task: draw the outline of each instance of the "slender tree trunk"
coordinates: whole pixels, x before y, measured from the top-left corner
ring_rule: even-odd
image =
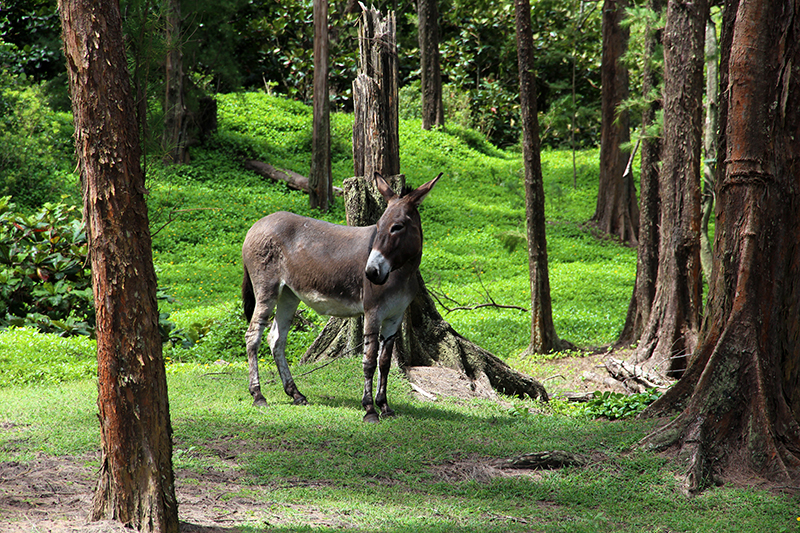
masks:
[[[705,39],[706,85],[706,106],[703,147],[704,156],[703,173],[703,185],[701,231],[700,235],[701,249],[701,263],[705,279],[710,280],[712,268],[712,253],[709,235],[709,224],[714,204],[714,177],[718,143],[719,111],[718,95],[719,89],[719,56],[716,27],[710,16],[706,24]]]
[[[523,138],[523,155],[525,174],[526,211],[532,319],[531,330],[531,339],[527,352],[532,353],[547,353],[561,348],[563,344],[557,336],[553,322],[550,291],[545,228],[543,179],[541,167],[539,129],[537,109],[530,7],[529,0],[515,0],[515,15],[520,87],[520,95]]]
[[[623,242],[633,245],[637,244],[639,214],[633,177],[624,175],[629,155],[621,149],[621,145],[630,141],[628,112],[619,112],[620,103],[628,97],[628,72],[620,60],[626,49],[629,31],[621,26],[628,0],[604,0],[602,20],[603,48],[601,70],[602,89],[600,171],[596,211],[591,220],[600,231],[617,237]]]
[[[314,82],[312,150],[312,159],[309,177],[309,203],[311,208],[318,208],[322,211],[327,211],[333,198],[331,167],[330,128],[330,105],[328,91],[328,0],[314,0]]]
[[[162,137],[162,148],[164,152],[164,162],[170,164],[178,164],[185,163],[187,159],[187,133],[188,125],[184,91],[184,77],[182,57],[181,15],[180,0],[168,0],[166,7],[167,11],[166,20],[166,41],[167,51],[165,59],[165,72],[164,131]]]
[[[667,21],[664,36],[664,130],[663,162],[659,180],[661,202],[659,263],[656,279],[656,292],[649,319],[632,362],[664,375],[678,378],[686,367],[686,359],[696,346],[702,308],[702,282],[700,272],[700,189],[704,30],[709,8],[706,0],[669,0],[667,7]]]
[[[418,31],[420,54],[423,129],[428,130],[432,127],[439,127],[444,126],[444,115],[439,47],[439,34],[437,0],[417,0],[419,27]]]
[[[123,41],[119,3],[84,0],[63,0],[59,3],[74,119],[76,148],[84,189],[84,211],[89,239],[95,304],[98,366],[98,403],[103,455],[93,505],[91,520],[112,519],[141,531],[178,532],[178,519],[171,458],[172,448],[167,387],[159,332],[155,273],[153,265],[143,174],[140,164],[140,145]]]
[[[642,142],[641,153],[640,197],[637,267],[635,283],[624,327],[616,343],[617,347],[626,347],[635,344],[640,338],[648,322],[655,295],[659,256],[659,227],[660,209],[659,186],[659,170],[661,146],[661,138],[647,133],[656,120],[656,115],[662,106],[661,98],[652,96],[659,90],[661,75],[652,67],[652,61],[646,60],[643,73],[642,88],[645,97],[649,102],[642,114],[642,127],[645,137]],[[651,59],[659,48],[663,31],[648,27],[646,31],[645,43],[646,57]],[[649,0],[648,7],[656,13],[662,13],[666,0]]]
[[[686,468],[688,490],[699,490],[718,474],[725,475],[729,468],[740,477],[743,466],[772,481],[797,483],[800,473],[800,342],[800,245],[800,108],[800,3],[796,0],[757,0],[744,2],[728,1],[723,22],[721,108],[720,126],[726,137],[718,167],[724,167],[716,183],[715,267],[709,289],[709,310],[702,338],[685,376],[646,412],[654,416],[682,409],[676,418],[647,437],[644,443],[655,448],[678,447]],[[731,43],[729,62],[726,58],[726,41]]]

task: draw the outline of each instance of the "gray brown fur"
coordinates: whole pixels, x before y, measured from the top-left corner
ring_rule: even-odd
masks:
[[[376,225],[365,227],[342,226],[285,212],[274,213],[256,222],[246,236],[242,251],[244,270],[242,290],[245,313],[250,325],[245,335],[249,366],[249,389],[257,406],[267,405],[260,389],[257,356],[263,333],[273,311],[274,317],[268,339],[285,391],[298,404],[308,403],[294,382],[285,357],[286,337],[297,306],[302,301],[320,314],[344,317],[364,315],[364,392],[362,403],[366,411],[364,421],[375,422],[379,420],[374,404],[378,405],[382,417],[393,415],[386,398],[386,384],[394,340],[406,308],[418,291],[416,275],[422,257],[422,228],[417,208],[442,174],[408,194],[397,196],[380,176],[376,176],[376,185],[389,205]],[[378,389],[373,403],[372,383],[376,367],[379,372]]]

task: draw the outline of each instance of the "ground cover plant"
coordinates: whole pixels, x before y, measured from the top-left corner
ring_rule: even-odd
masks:
[[[279,208],[343,223],[341,201],[328,214],[311,213],[305,196],[243,170],[242,159],[254,158],[307,175],[309,163],[311,109],[291,101],[254,93],[219,96],[220,132],[204,147],[193,149],[191,164],[167,168],[152,160],[147,168],[154,252],[160,288],[172,297],[160,304],[175,326],[165,347],[174,438],[174,459],[182,521],[240,531],[610,531],[797,531],[797,498],[732,483],[688,499],[674,478],[678,463],[635,446],[654,422],[611,418],[638,409],[646,398],[599,397],[590,410],[554,399],[549,406],[510,398],[495,401],[441,398],[432,403],[417,398],[395,368],[389,382],[398,417],[376,426],[360,424],[360,356],[343,357],[324,367],[299,367],[294,375],[313,405],[292,407],[281,389],[267,349],[263,349],[262,389],[269,405],[265,410],[253,410],[247,389],[243,334],[246,327],[239,302],[241,241],[252,222]],[[94,344],[89,337],[64,338],[27,328],[0,329],[0,529],[26,530],[30,518],[54,506],[61,520],[83,521],[99,463]],[[401,123],[401,165],[409,183],[416,186],[444,171],[443,178],[421,208],[425,239],[422,275],[449,308],[486,302],[487,293],[498,303],[529,307],[520,158],[513,150],[501,152],[467,129],[422,132],[418,120]],[[572,160],[569,152],[543,152],[553,310],[558,334],[584,348],[612,343],[622,325],[635,273],[635,251],[596,237],[583,223],[593,215],[598,154],[593,150],[577,154],[577,188],[572,187]],[[528,343],[530,315],[515,309],[488,308],[443,312],[456,330],[523,370],[535,371],[540,379],[556,377],[551,361],[582,360],[573,353],[523,359],[520,355]],[[504,460],[529,452],[557,449],[588,456],[588,465],[551,471],[519,472],[503,468]],[[333,115],[334,176],[337,186],[352,173],[349,149],[352,116]],[[325,320],[303,308],[286,351],[296,362]],[[67,463],[77,475],[68,479],[57,475]],[[550,391],[558,391],[559,379],[544,382]]]

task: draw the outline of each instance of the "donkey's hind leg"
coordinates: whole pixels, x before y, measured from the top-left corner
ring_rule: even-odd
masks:
[[[300,393],[293,380],[285,355],[286,340],[296,310],[300,300],[288,287],[283,287],[278,298],[273,321],[268,337],[268,341],[286,394],[292,397],[295,405],[304,405],[308,403],[306,397]]]
[[[274,304],[274,299],[257,302],[247,330],[245,334],[246,349],[248,357],[249,377],[249,390],[253,398],[253,405],[261,407],[266,406],[266,401],[261,392],[259,377],[258,360],[258,352],[261,344],[262,336]]]

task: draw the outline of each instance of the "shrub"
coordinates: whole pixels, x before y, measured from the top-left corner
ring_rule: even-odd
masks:
[[[0,326],[17,325],[32,325],[45,332],[56,332],[67,335],[90,333],[94,319],[92,300],[91,277],[87,261],[88,246],[85,232],[75,207],[61,204],[45,204],[39,212],[28,217],[15,212],[9,197],[0,198]]]

